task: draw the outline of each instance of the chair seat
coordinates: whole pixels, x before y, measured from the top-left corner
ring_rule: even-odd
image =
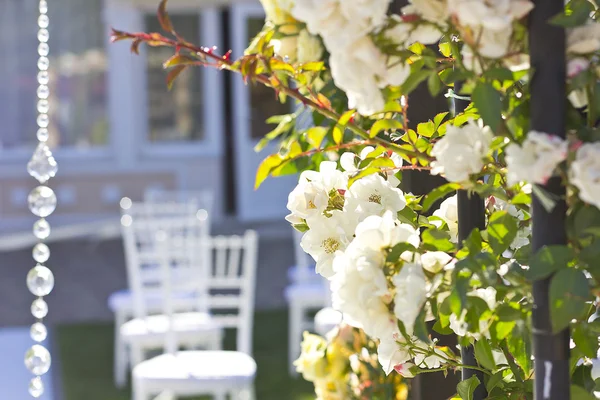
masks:
[[[125,323],[121,327],[121,335],[127,340],[138,340],[144,337],[152,337],[157,336],[161,337],[167,333],[169,329],[169,319],[167,315],[160,314],[146,317],[147,318],[135,318]],[[219,333],[223,328],[207,313],[189,312],[187,313],[179,313],[173,315],[173,323],[172,330],[181,336],[187,333],[196,334],[204,332],[207,333]]]
[[[118,311],[132,313],[134,305],[133,295],[129,289],[124,289],[111,294],[108,299],[108,306],[113,313]],[[158,312],[162,311],[162,296],[158,293],[154,292],[144,293],[145,299],[145,305],[147,308],[148,312]],[[175,301],[174,307],[178,306],[177,301],[178,299],[182,301],[181,307],[185,308],[187,306],[189,309],[189,299],[193,298],[193,292],[177,292],[173,294]]]
[[[324,336],[329,332],[336,327],[342,322],[343,318],[342,313],[330,307],[327,307],[320,310],[315,316],[314,322],[315,324],[315,330],[319,335]]]
[[[232,386],[245,385],[252,383],[256,373],[257,365],[253,358],[243,352],[229,351],[182,351],[175,354],[164,354],[143,362],[134,367],[133,372],[134,379],[147,380],[155,382],[169,383],[163,387],[168,390],[171,384],[185,383],[210,384],[215,382],[226,383]]]
[[[315,272],[315,265],[310,266],[306,267],[293,266],[289,267],[287,273],[288,281],[292,283],[298,283],[309,282],[313,283],[325,280],[325,278]]]

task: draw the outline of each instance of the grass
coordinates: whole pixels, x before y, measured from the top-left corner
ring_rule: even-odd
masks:
[[[57,327],[55,335],[59,356],[64,395],[64,400],[130,400],[130,389],[118,390],[113,385],[113,324],[88,324],[62,325]],[[312,385],[299,378],[292,378],[288,375],[287,352],[287,313],[283,311],[256,312],[255,319],[254,346],[254,357],[258,365],[256,384],[257,400],[307,400],[315,398]],[[233,349],[234,336],[228,334],[225,340],[225,348]]]

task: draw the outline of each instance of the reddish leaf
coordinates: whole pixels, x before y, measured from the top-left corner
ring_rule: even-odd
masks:
[[[167,76],[167,86],[169,90],[171,89],[177,76],[186,68],[186,65],[178,65],[169,71],[169,72]]]
[[[174,33],[174,29],[166,8],[168,0],[161,0],[158,11],[158,19],[161,26],[165,31],[170,33]]]

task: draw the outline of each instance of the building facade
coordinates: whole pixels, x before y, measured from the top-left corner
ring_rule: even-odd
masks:
[[[215,198],[213,213],[215,221],[231,214],[243,222],[277,219],[284,216],[287,195],[294,184],[295,176],[268,180],[257,192],[253,190],[255,169],[271,148],[257,155],[252,148],[271,128],[263,122],[270,115],[287,112],[288,106],[279,104],[268,89],[246,86],[240,77],[207,68],[190,69],[179,77],[170,92],[166,87],[166,74],[161,63],[173,53],[171,49],[142,47],[140,56],[132,55],[127,42],[109,43],[110,28],[131,31],[159,31],[156,15],[157,0],[55,0],[50,5],[51,115],[49,143],[59,164],[59,173],[52,183],[60,202],[54,221],[60,225],[117,216],[119,199],[125,196],[140,200],[145,190],[155,188],[189,191],[211,190]],[[0,213],[0,230],[28,229],[31,221],[25,198],[36,183],[27,175],[25,167],[35,144],[36,120],[36,36],[37,1],[7,0],[0,5],[0,47],[5,61],[0,66]],[[169,10],[177,30],[191,42],[226,50],[231,47],[235,57],[241,55],[249,40],[262,26],[264,14],[258,1],[228,3],[197,0],[169,0]]]

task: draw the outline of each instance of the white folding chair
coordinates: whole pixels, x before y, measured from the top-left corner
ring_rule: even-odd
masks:
[[[153,247],[154,231],[173,221],[183,221],[194,225],[193,233],[196,249],[200,252],[200,243],[209,233],[208,221],[197,216],[198,205],[192,201],[185,203],[133,203],[129,201],[122,201],[122,231],[129,289],[116,292],[109,297],[109,306],[115,315],[114,379],[115,386],[122,387],[126,384],[128,367],[131,363],[129,355],[135,355],[134,363],[141,361],[145,346],[144,344],[129,350],[122,332],[122,326],[135,315],[134,295],[132,291],[133,281],[139,277],[140,281],[151,284],[156,280],[157,259],[158,255]],[[145,292],[144,307],[148,313],[156,313],[162,311],[162,306],[156,292]],[[214,348],[219,348],[220,339],[214,331],[206,340],[210,341],[209,345]],[[135,332],[143,332],[143,325],[138,322]],[[159,337],[147,341],[162,345]],[[189,293],[177,293],[179,297],[184,298],[190,295]],[[127,334],[134,334],[131,330]]]
[[[237,329],[237,351],[177,351],[176,336],[180,333],[172,329],[165,338],[166,353],[138,364],[133,370],[133,400],[148,400],[159,394],[172,398],[179,396],[212,395],[215,399],[224,400],[228,394],[233,399],[254,399],[254,379],[256,371],[256,364],[252,357],[252,337],[258,238],[256,232],[248,231],[242,236],[214,237],[203,244],[208,250],[203,252],[208,262],[202,264],[210,269],[211,278],[208,282],[210,290],[217,290],[227,292],[219,297],[212,296],[207,300],[211,309],[238,310],[236,315],[214,313],[214,318],[224,326]],[[172,240],[164,238],[162,249],[162,273],[172,278],[162,280],[167,283],[162,287],[165,299],[162,303],[164,307],[164,313],[173,321],[176,314],[174,304],[175,284],[173,278],[173,269],[169,267],[176,255]],[[203,283],[195,278],[187,282],[203,287]]]
[[[151,203],[165,204],[174,203],[189,203],[196,204],[198,209],[197,211],[199,217],[211,218],[212,214],[214,202],[214,197],[213,192],[209,190],[193,191],[169,190],[165,190],[153,188],[150,188],[144,192],[144,203]]]
[[[296,369],[293,363],[300,354],[302,335],[305,330],[314,330],[314,320],[309,312],[323,308],[328,304],[329,294],[328,281],[316,273],[314,261],[300,246],[302,234],[294,229],[294,248],[296,265],[288,269],[288,278],[292,283],[286,287],[284,294],[288,303],[289,314],[288,321],[288,348],[289,374],[293,376],[297,375]]]

